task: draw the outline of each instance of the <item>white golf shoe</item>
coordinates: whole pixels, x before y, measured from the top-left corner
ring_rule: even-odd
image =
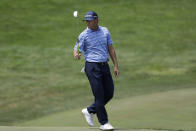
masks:
[[[114,128],[111,124],[107,123],[105,124],[100,126],[100,129],[104,131],[113,131],[114,129]]]
[[[87,110],[87,108],[86,108],[82,110],[82,114],[83,114],[86,120],[89,125],[90,126],[94,126],[93,115],[94,114],[90,114]]]

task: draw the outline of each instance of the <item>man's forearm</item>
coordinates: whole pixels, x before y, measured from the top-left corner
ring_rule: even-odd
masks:
[[[73,56],[75,57],[77,53],[77,51],[75,50],[73,50]]]
[[[118,67],[117,56],[116,58],[115,48],[114,50],[113,46],[109,46],[109,53],[115,67]]]
[[[114,65],[114,73],[115,77],[118,77],[119,73],[119,71],[117,59],[115,51],[116,50],[112,47],[114,46],[109,46],[109,53]]]

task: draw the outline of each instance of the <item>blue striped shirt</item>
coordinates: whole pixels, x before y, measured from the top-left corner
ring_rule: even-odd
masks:
[[[79,35],[78,40],[75,45],[74,50],[77,50],[77,46],[79,45],[79,52],[84,52],[84,57],[86,61],[91,62],[104,62],[108,61],[108,46],[113,44],[110,33],[106,27],[99,26],[98,29],[99,30],[94,31],[87,27],[87,29],[86,29]]]

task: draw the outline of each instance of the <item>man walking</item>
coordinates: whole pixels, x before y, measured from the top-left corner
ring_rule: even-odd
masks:
[[[105,106],[108,102],[113,96],[114,90],[114,86],[108,63],[107,63],[109,59],[109,54],[114,64],[114,74],[116,78],[119,74],[118,64],[114,47],[112,46],[113,42],[111,38],[110,33],[106,27],[99,26],[98,23],[98,14],[92,11],[90,11],[85,14],[84,20],[86,21],[87,27],[79,36],[73,51],[74,59],[79,60],[81,56],[81,53],[84,52],[85,64],[85,72],[88,78],[95,99],[93,103],[88,107],[82,110],[82,112],[87,122],[90,126],[94,126],[93,118],[94,114],[97,114],[98,119],[101,125],[100,128],[102,130],[112,130],[114,129],[110,123],[109,124],[107,113],[105,107]],[[78,53],[77,49],[79,45],[79,51]]]

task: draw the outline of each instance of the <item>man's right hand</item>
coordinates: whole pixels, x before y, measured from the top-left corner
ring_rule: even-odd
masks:
[[[74,50],[73,55],[75,60],[80,60],[81,54],[80,53],[76,53],[78,52]]]
[[[80,60],[81,54],[79,53],[78,55],[78,53],[74,55],[74,57],[76,60]]]

